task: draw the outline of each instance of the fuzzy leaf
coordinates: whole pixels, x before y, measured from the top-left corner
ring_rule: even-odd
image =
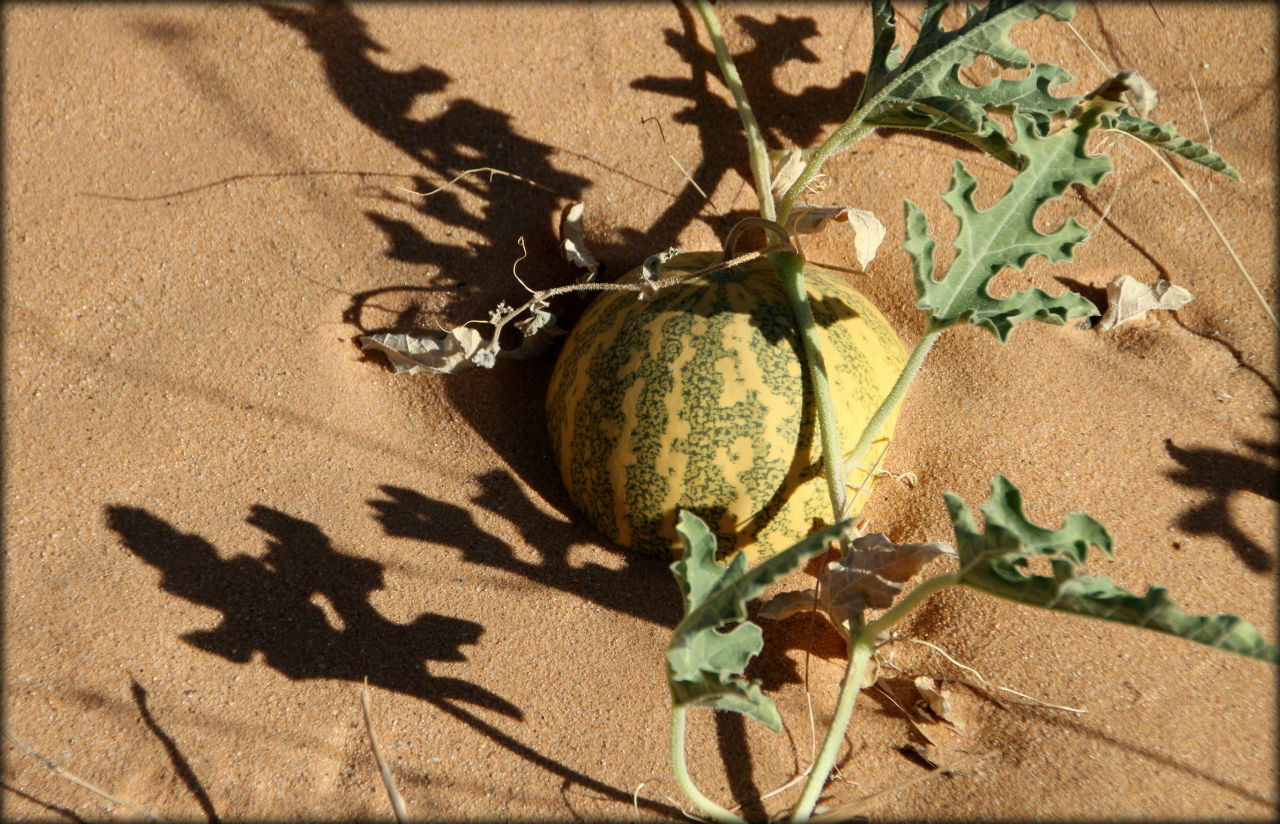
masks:
[[[750,660],[761,650],[763,643],[760,627],[747,620],[747,602],[761,594],[764,587],[799,567],[807,558],[822,552],[848,528],[847,522],[825,528],[749,570],[745,553],[737,553],[726,568],[715,560],[717,541],[710,529],[697,516],[682,510],[676,527],[684,546],[683,558],[671,565],[684,597],[685,617],[674,632],[666,655],[668,681],[674,707],[702,706],[741,712],[778,731],[782,722],[773,701],[762,693],[759,681],[744,682],[739,677]],[[721,632],[718,628],[731,623],[738,624],[730,632]]]
[[[1113,542],[1103,526],[1082,512],[1069,514],[1060,529],[1050,531],[1030,523],[1023,513],[1021,492],[1007,479],[999,475],[992,481],[989,500],[979,507],[985,518],[985,531],[978,531],[973,514],[958,496],[947,492],[945,496],[955,531],[960,561],[960,582],[975,589],[1029,605],[1134,625],[1273,663],[1280,661],[1276,647],[1265,642],[1256,628],[1234,615],[1193,616],[1184,612],[1161,586],[1151,586],[1142,597],[1126,590],[1107,577],[1092,577],[1083,571],[1089,547],[1094,545],[1110,558]],[[1029,559],[1046,555],[1053,575],[1033,575],[1026,572]]]
[[[868,608],[885,609],[891,605],[905,583],[925,565],[938,556],[949,553],[949,547],[940,543],[894,545],[882,533],[872,533],[855,539],[844,556],[828,565],[828,570],[820,577],[816,588],[779,594],[764,604],[759,613],[761,617],[779,620],[814,608],[816,591],[816,609],[829,619],[847,642],[851,642],[861,622],[863,611]]]
[[[1021,169],[1011,182],[1002,199],[983,212],[972,203],[978,183],[959,162],[953,162],[952,185],[942,198],[959,220],[959,230],[954,243],[958,255],[942,280],[934,280],[933,243],[929,237],[927,219],[913,203],[905,202],[906,232],[904,247],[913,258],[919,308],[929,312],[932,327],[939,329],[966,321],[988,329],[1003,343],[1017,322],[1032,319],[1061,324],[1068,318],[1099,314],[1093,304],[1073,292],[1055,298],[1038,289],[1025,290],[1002,299],[992,296],[987,287],[1004,267],[1022,268],[1037,254],[1053,262],[1070,260],[1075,246],[1084,241],[1088,231],[1072,218],[1046,234],[1035,227],[1036,214],[1043,204],[1061,195],[1072,183],[1094,187],[1112,167],[1106,155],[1089,155],[1084,146],[1103,113],[1116,110],[1127,87],[1121,78],[1112,78],[1078,106],[1073,119],[1051,135],[1042,136],[1034,119],[1016,113],[1012,118],[1017,138],[1012,150],[1022,157]]]
[[[873,5],[873,50],[858,109],[867,111],[862,122],[869,126],[929,129],[957,136],[1015,168],[1021,160],[1011,149],[1001,126],[988,113],[1019,111],[1036,123],[1038,133],[1046,134],[1054,117],[1065,116],[1079,100],[1075,97],[1055,98],[1048,89],[1071,80],[1069,73],[1049,64],[1032,66],[1027,53],[1013,43],[1009,36],[1013,24],[1046,14],[1060,21],[1069,20],[1074,14],[1074,3],[1067,0],[992,0],[984,8],[969,7],[965,24],[947,32],[938,23],[947,3],[942,0],[930,0],[921,16],[919,37],[905,56],[898,60],[894,12],[889,0],[874,0]],[[958,73],[981,55],[986,55],[1004,68],[1031,68],[1026,77],[1015,79],[997,78],[983,86],[971,87],[961,82]]]
[[[1128,112],[1121,112],[1114,115],[1105,115],[1100,124],[1105,128],[1121,131],[1149,144],[1210,169],[1221,173],[1234,180],[1241,180],[1238,171],[1224,160],[1221,156],[1204,145],[1178,135],[1174,126],[1167,124],[1162,125],[1136,116]]]

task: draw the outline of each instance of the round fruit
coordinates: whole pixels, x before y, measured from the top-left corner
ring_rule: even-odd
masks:
[[[678,558],[682,547],[674,528],[680,508],[700,516],[717,536],[721,556],[743,548],[754,561],[785,549],[831,518],[812,394],[792,311],[778,277],[766,259],[668,286],[647,302],[628,291],[604,292],[592,302],[564,344],[548,388],[547,415],[552,447],[571,498],[605,536],[638,552]],[[850,449],[896,380],[906,356],[889,321],[859,292],[830,270],[806,263],[804,276],[823,351],[843,448]],[[700,270],[719,260],[717,253],[684,253],[663,265],[663,276]],[[859,470],[849,474],[850,494],[860,486],[886,446],[896,418],[896,410]],[[870,484],[852,505],[855,513],[864,505]],[[620,279],[636,283],[638,270]]]

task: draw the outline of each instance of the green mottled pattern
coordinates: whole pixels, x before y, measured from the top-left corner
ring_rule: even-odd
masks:
[[[546,408],[552,445],[573,502],[611,539],[638,551],[669,556],[679,550],[674,528],[677,509],[688,509],[706,520],[718,537],[722,554],[751,544],[753,556],[764,557],[796,541],[830,514],[815,437],[813,407],[789,305],[778,279],[765,261],[665,288],[652,302],[638,302],[632,293],[606,293],[591,304],[565,344],[551,381]],[[895,333],[874,307],[837,276],[810,265],[805,275],[837,397],[837,415],[844,438],[851,440],[874,411],[905,359]],[[715,254],[695,253],[678,256],[664,267],[664,274],[699,269],[716,260]]]

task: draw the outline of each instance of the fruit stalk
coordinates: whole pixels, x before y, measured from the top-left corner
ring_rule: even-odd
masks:
[[[803,276],[804,258],[796,254],[776,252],[767,256],[782,282],[792,308],[803,347],[805,367],[809,375],[814,397],[823,461],[823,468],[833,510],[833,523],[841,520],[845,509],[846,469],[841,450],[839,432],[825,362],[808,298]]]
[[[774,220],[776,212],[771,192],[771,174],[766,147],[734,62],[728,51],[718,18],[707,0],[692,0],[692,4],[701,17],[712,43],[722,76],[731,94],[742,121],[748,148],[750,166],[760,205],[761,216],[767,220]]]

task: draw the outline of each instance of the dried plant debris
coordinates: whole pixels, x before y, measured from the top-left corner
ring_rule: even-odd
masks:
[[[1106,331],[1130,320],[1138,318],[1152,310],[1177,310],[1191,301],[1194,297],[1189,291],[1162,279],[1151,285],[1145,284],[1127,275],[1120,275],[1107,285],[1107,308],[1095,327],[1100,331]]]
[[[873,260],[886,233],[885,227],[872,212],[853,208],[849,206],[818,206],[797,202],[787,219],[785,229],[790,234],[811,234],[824,230],[829,224],[840,223],[846,224],[853,230],[855,253],[859,266],[864,269]]]
[[[488,323],[494,329],[489,339],[467,324],[445,330],[443,336],[399,334],[376,334],[363,336],[358,340],[363,350],[383,352],[396,373],[416,374],[423,372],[454,374],[476,367],[492,368],[498,358],[526,359],[539,355],[566,332],[557,326],[555,316],[550,312],[545,298],[536,297],[518,309],[511,309],[504,301],[491,314]],[[511,348],[503,348],[498,344],[502,329],[509,323],[522,333],[521,344]]]
[[[761,617],[779,620],[797,613],[815,609],[826,616],[847,641],[853,640],[866,608],[883,609],[890,607],[907,581],[932,559],[951,552],[946,544],[938,543],[894,545],[881,533],[873,533],[854,539],[844,556],[828,565],[828,570],[818,581],[816,589],[780,593],[764,604],[759,613]]]
[[[925,710],[939,720],[944,721],[959,729],[964,728],[964,721],[953,712],[950,693],[942,689],[934,679],[928,676],[919,676],[914,679],[913,683],[920,697],[916,707],[917,711],[925,715]]]
[[[835,223],[843,223],[853,230],[855,253],[859,266],[864,269],[873,260],[886,233],[885,227],[872,212],[858,209],[846,205],[822,206],[796,201],[786,219],[784,230],[788,235],[815,234]],[[798,149],[771,153],[777,160],[771,183],[771,192],[776,200],[782,197],[798,178],[806,164],[804,153]]]
[[[594,257],[586,247],[584,225],[583,221],[584,205],[581,201],[574,201],[566,206],[561,213],[559,227],[561,253],[565,260],[588,271],[577,280],[581,283],[594,281],[601,267],[600,261]]]

